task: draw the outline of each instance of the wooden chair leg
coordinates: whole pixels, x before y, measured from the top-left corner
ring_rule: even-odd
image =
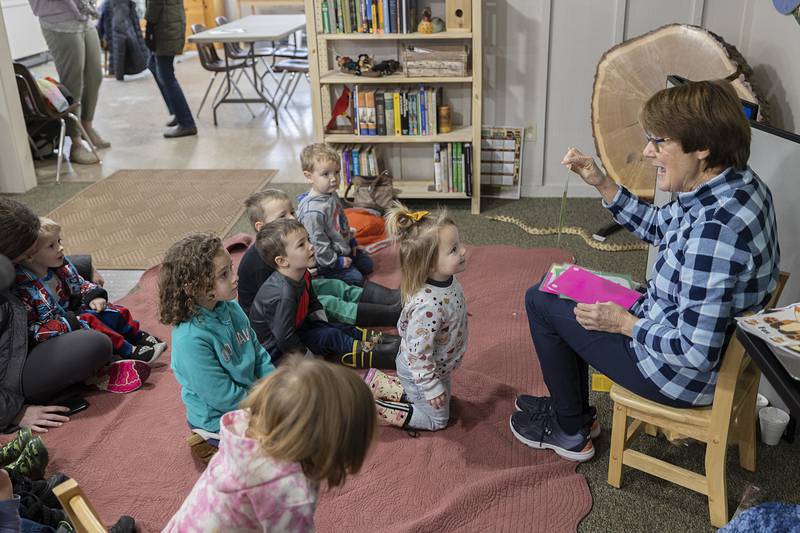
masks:
[[[726,476],[726,462],[727,438],[722,442],[712,442],[708,443],[706,451],[705,467],[706,479],[708,486],[708,503],[711,523],[716,527],[723,527],[728,521],[728,510]]]
[[[612,430],[609,459],[608,482],[612,487],[621,488],[622,469],[623,465],[622,461],[627,434],[627,410],[625,406],[615,403],[613,409]]]
[[[739,458],[739,463],[742,468],[751,472],[756,472],[756,427],[755,404],[755,397],[757,390],[755,387],[752,393],[753,397],[746,400],[738,418],[735,433],[737,437]]]

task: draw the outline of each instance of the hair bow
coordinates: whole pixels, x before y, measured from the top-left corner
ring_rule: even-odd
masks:
[[[429,211],[417,211],[413,212],[408,212],[408,217],[412,219],[416,222],[418,222],[427,215],[429,214]]]

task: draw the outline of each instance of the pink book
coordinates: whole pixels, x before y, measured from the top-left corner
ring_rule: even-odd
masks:
[[[549,284],[548,288],[581,303],[615,302],[628,310],[642,295],[641,293],[605,279],[581,268],[576,266],[571,266],[557,278]]]

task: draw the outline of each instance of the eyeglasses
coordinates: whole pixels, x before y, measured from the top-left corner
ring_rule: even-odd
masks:
[[[656,152],[660,152],[661,146],[659,146],[663,143],[671,140],[672,139],[667,137],[661,138],[657,138],[650,135],[645,133],[645,138],[648,144],[653,143]]]

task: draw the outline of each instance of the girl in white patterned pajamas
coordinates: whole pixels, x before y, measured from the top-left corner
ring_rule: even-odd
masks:
[[[398,324],[401,346],[396,359],[397,377],[392,377],[372,368],[364,378],[375,396],[379,421],[402,428],[435,431],[445,428],[448,424],[451,393],[451,375],[459,365],[467,346],[468,326],[466,302],[462,288],[454,275],[464,271],[466,264],[464,247],[460,241],[457,227],[443,210],[433,214],[426,211],[412,212],[398,202],[387,214],[387,229],[400,242],[401,292],[404,305]]]

